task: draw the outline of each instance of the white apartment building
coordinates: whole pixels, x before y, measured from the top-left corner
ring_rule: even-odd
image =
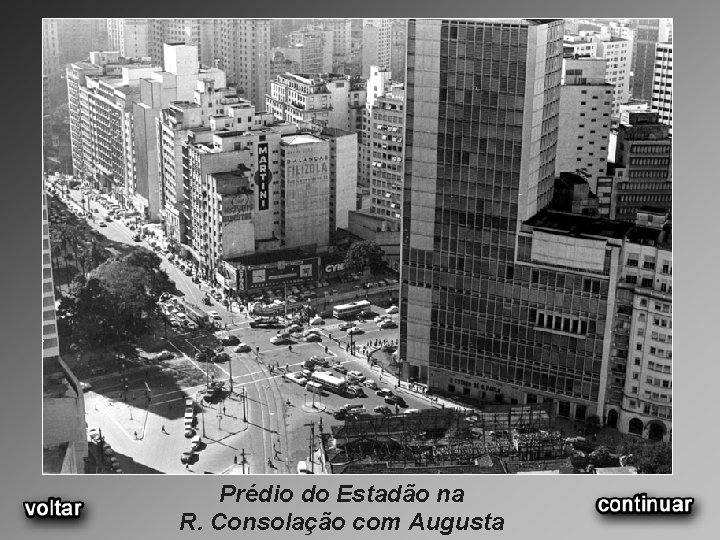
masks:
[[[669,133],[672,134],[672,114],[673,72],[673,43],[657,43],[656,50],[652,94],[650,108],[659,114],[659,122],[667,124],[670,128]]]
[[[597,193],[597,177],[606,175],[613,95],[613,86],[605,81],[605,68],[606,60],[592,57],[563,58],[563,74],[560,98],[558,137],[555,165],[556,177],[562,172],[578,172],[586,178],[593,193]]]
[[[613,99],[612,115],[618,117],[620,112],[620,105],[629,101],[630,97],[630,82],[632,55],[632,42],[624,39],[612,37],[606,40],[601,40],[595,36],[597,43],[597,57],[606,59],[606,81],[614,86]]]

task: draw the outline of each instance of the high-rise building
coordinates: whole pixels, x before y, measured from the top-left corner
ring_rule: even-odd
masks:
[[[53,19],[42,19],[42,46],[43,68],[43,75],[48,77],[48,95],[52,94],[59,87],[60,81],[60,66],[59,37],[57,24],[57,20]]]
[[[605,69],[606,61],[597,57],[563,58],[563,81],[560,94],[560,109],[557,152],[555,163],[556,176],[563,172],[582,172],[587,179],[593,194],[597,189],[597,177],[606,175],[614,86],[606,81]]]
[[[371,66],[377,66],[384,71],[391,71],[391,19],[374,18],[376,19],[363,19],[362,40],[362,78],[369,78]]]
[[[318,73],[322,74],[331,72],[333,67],[334,49],[334,33],[330,30],[325,30],[321,27],[307,27],[291,33],[288,40],[288,48],[297,52],[298,61],[301,73]]]
[[[76,474],[85,472],[85,459],[88,455],[87,433],[86,428],[84,394],[79,381],[61,357],[58,337],[55,294],[52,271],[52,255],[46,195],[43,190],[43,274],[42,278],[43,296],[43,336],[42,340],[43,400],[43,472],[50,474]]]
[[[149,57],[153,51],[153,36],[152,34],[154,27],[153,21],[149,19],[124,19],[112,18],[107,20],[108,49],[114,51],[119,51],[121,56],[130,58],[137,57]],[[156,64],[161,65],[161,58],[158,58]]]
[[[619,252],[628,225],[543,210],[550,202],[554,177],[561,78],[563,21],[504,19],[500,20],[409,20],[406,92],[405,172],[402,220],[400,357],[404,376],[442,390],[470,395],[480,399],[521,403],[555,401],[558,415],[582,419],[593,413],[602,417],[608,356],[609,300],[617,271]]]
[[[357,186],[359,151],[357,133],[333,128],[325,128],[319,133],[318,137],[329,142],[330,168],[329,232],[331,236],[338,228],[347,229],[349,212],[356,209]]]
[[[640,99],[650,102],[652,95],[652,90],[655,60],[655,47],[659,40],[660,32],[660,19],[635,19],[630,23],[635,32],[635,37],[632,61],[633,82],[632,83],[632,98]]]
[[[131,179],[127,174],[133,168],[126,160],[132,156],[130,131],[132,106],[140,99],[139,86],[140,78],[149,76],[160,69],[143,60],[121,58],[118,52],[95,52],[90,53],[88,61],[76,62],[66,66],[73,168],[75,175],[94,182],[95,187],[112,194],[122,201],[126,197]]]
[[[610,214],[611,219],[635,222],[638,209],[644,206],[651,206],[666,211],[672,210],[672,140],[669,134],[669,126],[659,122],[658,114],[654,112],[631,112],[622,118],[617,134],[615,153],[614,176]]]
[[[60,63],[65,64],[85,60],[90,51],[107,50],[107,31],[105,19],[56,19],[57,23],[58,39],[60,58]]]
[[[611,37],[607,39],[600,39],[596,37],[597,45],[597,57],[606,59],[606,81],[614,86],[612,115],[616,117],[620,115],[620,105],[629,101],[630,97],[630,89],[632,49],[633,44],[632,42],[621,38]]]
[[[659,114],[659,121],[669,126],[669,134],[672,135],[672,103],[673,81],[673,43],[658,43],[656,49],[651,105],[651,109]]]
[[[606,426],[617,427],[622,433],[630,433],[655,440],[670,440],[672,424],[672,232],[665,212],[650,208],[639,209],[635,227],[629,231],[621,255],[621,273],[615,297],[615,311],[612,327],[612,339],[608,381]]]
[[[315,124],[319,126],[335,128],[347,131],[355,131],[362,117],[358,117],[364,105],[365,92],[356,79],[338,74],[293,74],[288,73],[278,76],[271,84],[271,89],[265,100],[266,111],[273,114],[279,121],[302,124]]]
[[[404,82],[405,78],[406,37],[406,20],[402,19],[393,21],[391,25],[391,49],[390,56],[391,60],[390,70],[394,81],[400,82]]]

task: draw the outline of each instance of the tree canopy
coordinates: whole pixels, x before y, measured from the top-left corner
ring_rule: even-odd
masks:
[[[143,248],[139,248],[124,257],[110,259],[91,271],[87,277],[76,281],[73,288],[73,295],[63,302],[62,307],[69,320],[67,326],[63,325],[72,335],[72,340],[89,345],[100,345],[110,343],[120,339],[140,335],[147,329],[152,318],[157,312],[157,302],[163,292],[173,292],[174,285],[160,266],[160,260],[158,256]]]
[[[381,270],[385,267],[385,262],[383,258],[384,253],[377,243],[369,240],[354,242],[349,248],[346,254],[344,262],[346,269],[357,271],[362,271],[368,266],[373,273]]]
[[[672,473],[672,445],[667,442],[653,442],[639,439],[625,441],[621,446],[620,451],[627,456],[626,464],[637,467],[638,472],[645,474],[668,474]]]

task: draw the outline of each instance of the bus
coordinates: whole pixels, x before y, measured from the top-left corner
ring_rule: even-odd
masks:
[[[339,319],[355,318],[358,315],[365,310],[369,310],[371,305],[369,301],[365,300],[361,300],[347,304],[336,305],[333,309],[333,317]]]
[[[337,394],[344,394],[347,387],[347,383],[344,378],[337,377],[326,372],[314,372],[311,376],[311,381],[321,384],[324,388],[330,392],[333,392]]]

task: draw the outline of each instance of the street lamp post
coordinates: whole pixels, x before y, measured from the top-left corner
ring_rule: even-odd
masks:
[[[248,422],[247,417],[247,395],[245,386],[242,387],[242,392],[241,397],[242,395],[243,411],[243,418],[245,423],[247,423]]]

